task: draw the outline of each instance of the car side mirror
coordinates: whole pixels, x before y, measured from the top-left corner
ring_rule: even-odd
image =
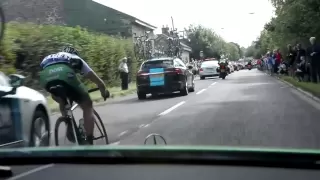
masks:
[[[13,74],[9,75],[9,77],[11,86],[16,88],[22,86],[24,84],[25,76],[17,74]]]

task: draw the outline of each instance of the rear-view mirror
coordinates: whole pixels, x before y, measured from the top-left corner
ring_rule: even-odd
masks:
[[[17,87],[15,88],[22,86],[24,82],[25,76],[17,74],[11,74],[10,76],[9,74],[10,82],[10,83],[12,87]]]

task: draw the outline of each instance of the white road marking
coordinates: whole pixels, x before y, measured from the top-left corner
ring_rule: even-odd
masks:
[[[16,180],[24,177],[29,175],[40,171],[54,166],[54,164],[50,164],[42,166],[41,166],[26,172],[20,174],[16,176],[12,177],[6,180]]]
[[[206,90],[207,89],[204,89],[200,90],[200,91],[196,93],[196,95],[200,94]]]
[[[165,115],[171,112],[172,111],[185,103],[185,101],[183,101],[179,103],[166,110],[159,114],[159,116]]]
[[[143,126],[146,127],[150,126],[150,124],[146,124],[146,125]]]
[[[128,132],[127,130],[122,132],[117,136],[122,136]]]
[[[216,84],[218,82],[215,82],[210,85],[211,86],[212,86]]]
[[[141,128],[145,126],[145,124],[142,124],[138,127]]]
[[[117,145],[121,142],[119,141],[115,142],[110,144],[111,145]]]

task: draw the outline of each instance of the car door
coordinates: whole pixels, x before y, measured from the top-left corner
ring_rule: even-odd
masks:
[[[19,105],[19,99],[14,95],[8,95],[0,97],[0,147],[5,147],[18,145],[23,142],[22,138],[21,129],[22,128],[21,121],[21,115]],[[7,92],[11,90],[12,88],[9,83],[7,78],[4,74],[0,73],[0,91],[3,92]]]

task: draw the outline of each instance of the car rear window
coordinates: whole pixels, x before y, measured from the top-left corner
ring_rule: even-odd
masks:
[[[148,61],[143,64],[141,68],[142,70],[146,70],[154,68],[169,68],[174,67],[173,60],[155,60],[151,61]]]
[[[218,66],[218,62],[216,61],[211,61],[209,62],[208,60],[207,62],[203,62],[201,65],[201,67],[215,66]]]

